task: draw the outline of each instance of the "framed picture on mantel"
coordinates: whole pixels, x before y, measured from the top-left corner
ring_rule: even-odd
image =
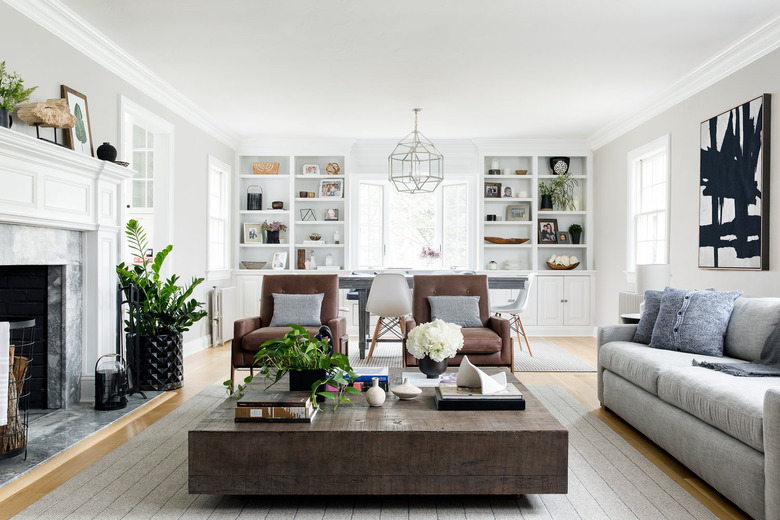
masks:
[[[61,89],[61,96],[66,99],[71,113],[76,119],[76,123],[74,127],[69,129],[64,129],[64,141],[66,146],[79,153],[90,156],[94,156],[91,132],[91,126],[86,96],[62,84]]]

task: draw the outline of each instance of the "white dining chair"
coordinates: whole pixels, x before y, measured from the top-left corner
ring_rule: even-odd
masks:
[[[404,335],[405,317],[412,312],[412,297],[407,280],[404,274],[395,272],[377,273],[372,283],[366,306],[366,311],[379,317],[374,332],[366,363],[370,362],[377,341],[383,334],[392,333],[401,341]],[[398,326],[400,333],[394,329]]]
[[[500,317],[503,313],[511,315],[510,321],[510,325],[517,334],[518,345],[521,352],[523,349],[521,339],[521,335],[524,337],[528,350],[530,356],[533,356],[527,334],[526,333],[520,316],[527,306],[529,301],[529,297],[536,275],[535,273],[529,273],[523,289],[518,295],[514,302],[504,305],[490,307],[490,312]]]

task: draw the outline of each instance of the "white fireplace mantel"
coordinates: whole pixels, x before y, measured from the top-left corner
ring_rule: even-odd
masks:
[[[68,149],[4,128],[0,128],[0,223],[75,230],[84,232],[84,253],[83,276],[84,285],[83,334],[84,341],[81,359],[82,399],[90,397],[94,391],[94,365],[100,355],[113,351],[116,339],[116,281],[115,268],[119,255],[124,181],[130,179],[134,172],[119,165],[83,155]]]

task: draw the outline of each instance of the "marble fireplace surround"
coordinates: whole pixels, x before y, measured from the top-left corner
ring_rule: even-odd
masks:
[[[63,303],[61,360],[54,370],[54,379],[59,377],[62,390],[59,394],[60,406],[67,407],[81,400],[91,400],[94,396],[94,365],[100,355],[114,351],[116,338],[115,273],[119,250],[124,182],[134,173],[126,168],[72,151],[5,128],[0,128],[0,211],[0,265],[38,265],[63,266],[61,279]],[[51,384],[51,380],[47,386],[51,396]]]

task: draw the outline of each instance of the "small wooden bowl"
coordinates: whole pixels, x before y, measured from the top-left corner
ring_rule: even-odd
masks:
[[[268,263],[266,262],[241,261],[241,264],[247,269],[251,269],[256,270],[261,269]]]
[[[485,241],[496,244],[521,244],[526,242],[530,239],[526,238],[509,238],[493,237],[485,236],[484,239]]]
[[[570,270],[576,268],[579,264],[580,266],[580,262],[567,266],[566,266],[555,264],[549,263],[551,262],[546,262],[548,266],[552,269],[557,270]]]
[[[528,170],[515,170],[515,174],[520,175],[526,175],[528,172]]]

